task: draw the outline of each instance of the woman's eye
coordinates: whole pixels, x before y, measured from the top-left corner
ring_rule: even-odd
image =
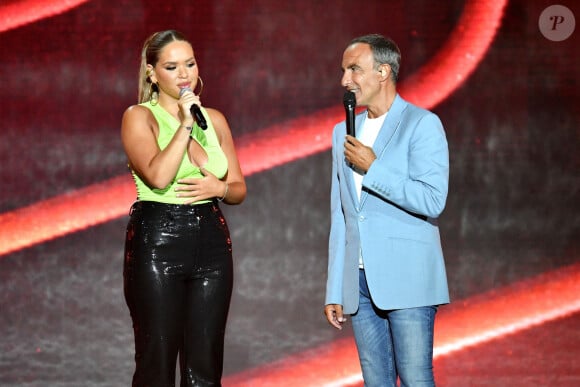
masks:
[[[177,68],[174,66],[169,66],[171,67],[166,67],[166,70],[171,71],[175,70]]]

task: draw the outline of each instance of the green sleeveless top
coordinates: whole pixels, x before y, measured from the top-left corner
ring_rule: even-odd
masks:
[[[182,204],[188,198],[177,198],[175,189],[178,184],[177,180],[188,177],[201,178],[203,175],[198,167],[194,166],[190,161],[186,149],[181,164],[176,175],[170,184],[166,187],[162,189],[152,189],[132,170],[132,174],[136,185],[138,200],[143,201],[152,201],[175,204]],[[207,154],[208,161],[203,167],[220,179],[224,177],[227,172],[228,167],[226,155],[221,148],[213,125],[209,119],[207,121],[208,128],[204,131],[195,123],[191,134],[191,138],[198,142]],[[159,105],[152,105],[149,101],[139,105],[149,108],[159,125],[159,135],[157,140],[159,147],[163,150],[170,142],[176,130],[185,130],[179,127],[181,123]],[[212,200],[203,200],[193,204],[199,204],[209,202]],[[203,106],[201,109],[207,120],[208,116]]]

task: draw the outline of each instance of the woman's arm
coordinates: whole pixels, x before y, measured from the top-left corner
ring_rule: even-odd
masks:
[[[247,193],[245,180],[240,166],[230,128],[226,119],[222,113],[214,109],[206,108],[217,134],[222,149],[227,157],[228,165],[228,172],[225,178],[225,183],[220,191],[215,196],[222,198],[225,203],[230,204],[240,204],[245,198]],[[227,183],[227,194],[226,191],[226,185]],[[226,193],[225,198],[223,193]]]
[[[183,158],[184,153],[189,141],[190,132],[183,127],[178,128],[174,136],[166,148],[161,150],[158,145],[156,138],[159,132],[158,124],[151,112],[146,107],[135,105],[128,108],[125,112],[122,119],[121,136],[124,149],[131,167],[150,187],[163,189],[174,179]],[[182,122],[182,126],[193,126],[193,118],[187,116]]]

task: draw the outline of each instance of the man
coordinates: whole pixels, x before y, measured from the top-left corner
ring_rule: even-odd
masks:
[[[442,124],[437,116],[404,100],[397,94],[396,87],[401,55],[396,43],[379,35],[367,35],[352,40],[344,52],[342,62],[342,86],[355,94],[357,106],[367,107],[355,118],[356,138],[346,134],[345,122],[337,123],[333,133],[331,201],[331,221],[325,315],[331,325],[340,330],[346,320],[345,315],[350,314],[364,380],[367,387],[395,386],[399,377],[402,386],[434,386],[432,363],[434,320],[438,305],[450,302],[437,220],[444,208],[448,190],[448,147]]]

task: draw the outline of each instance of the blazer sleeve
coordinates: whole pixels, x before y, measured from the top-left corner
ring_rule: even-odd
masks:
[[[331,190],[330,203],[331,219],[328,252],[329,250],[325,305],[332,304],[343,304],[342,291],[345,255],[346,233],[345,219],[341,203],[340,192],[339,165],[341,160],[339,147],[337,143],[338,126],[334,128],[332,154]]]
[[[374,161],[363,179],[363,186],[396,205],[410,212],[434,218],[438,217],[444,209],[448,192],[449,170],[449,163],[448,146],[443,126],[439,118],[432,112],[424,111],[416,118],[404,118],[400,124],[400,132],[396,137],[392,146],[387,147],[383,153]]]

